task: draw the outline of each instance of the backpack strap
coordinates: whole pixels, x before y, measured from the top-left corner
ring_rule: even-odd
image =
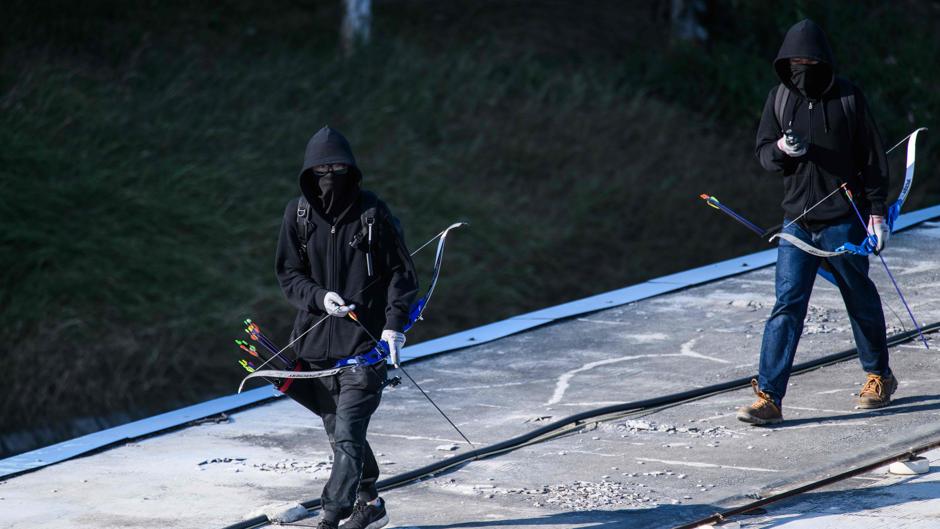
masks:
[[[380,216],[379,207],[379,201],[377,196],[372,192],[363,190],[361,191],[362,211],[360,218],[361,222],[364,227],[367,225],[367,219],[373,219],[373,221]]]
[[[378,239],[378,228],[376,225],[376,220],[380,215],[378,203],[378,199],[375,194],[365,191],[362,194],[362,207],[363,211],[360,217],[360,222],[362,226],[361,234],[363,235],[367,245],[366,254],[367,277],[373,277],[374,273],[374,269],[372,259],[372,250],[373,238]]]
[[[782,83],[778,85],[775,95],[774,110],[777,121],[781,131],[785,131],[787,127],[784,123],[784,113],[789,96],[790,90]]]
[[[839,96],[843,110],[846,116],[849,132],[850,142],[854,142],[855,135],[857,127],[857,116],[854,84],[845,79],[841,78],[837,78],[837,82],[839,86]]]
[[[361,230],[349,244],[355,247],[364,241],[366,248],[366,259],[367,271],[369,278],[374,275],[372,256],[373,241],[382,241],[381,233],[387,226],[391,226],[399,238],[403,238],[401,226],[399,220],[392,215],[385,205],[381,203],[377,196],[372,192],[363,190],[361,194],[362,198],[362,212],[360,216]]]
[[[363,227],[367,227],[369,217],[376,220],[372,222],[380,222],[379,226],[390,225],[395,231],[398,236],[403,239],[404,235],[399,219],[393,215],[391,213],[385,204],[381,202],[375,194],[369,191],[362,191],[363,209],[361,220]]]
[[[301,195],[298,201],[296,213],[296,220],[298,239],[298,250],[300,258],[302,264],[306,265],[308,257],[307,254],[307,242],[308,238],[310,206],[305,196]]]

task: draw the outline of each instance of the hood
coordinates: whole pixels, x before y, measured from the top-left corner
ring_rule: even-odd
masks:
[[[299,184],[302,192],[310,204],[318,204],[319,189],[317,185],[317,176],[313,173],[312,168],[318,165],[341,163],[350,165],[350,171],[356,180],[357,184],[361,183],[362,175],[357,165],[348,140],[338,131],[325,125],[308,141],[305,152],[304,161],[299,176]]]
[[[787,32],[774,63],[774,68],[781,82],[793,91],[800,92],[791,82],[791,74],[789,62],[789,58],[807,58],[816,60],[828,68],[830,80],[823,94],[831,89],[835,81],[835,63],[832,51],[824,32],[816,23],[809,19],[805,19],[793,25]]]

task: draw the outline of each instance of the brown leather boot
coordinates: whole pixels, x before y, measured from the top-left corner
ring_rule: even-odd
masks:
[[[770,395],[760,390],[756,379],[752,379],[751,384],[754,392],[758,400],[749,406],[739,408],[736,415],[739,420],[748,423],[758,425],[766,425],[780,423],[783,419],[781,409],[774,402]]]
[[[891,395],[896,391],[898,384],[897,380],[892,373],[884,377],[872,374],[868,374],[867,380],[859,394],[858,404],[859,408],[866,409],[872,409],[884,407],[891,403]]]

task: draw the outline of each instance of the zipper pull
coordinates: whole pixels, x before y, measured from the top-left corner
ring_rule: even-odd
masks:
[[[813,110],[814,106],[814,104],[811,100],[808,104],[808,106],[809,110]]]
[[[331,227],[331,234],[335,234],[336,232],[336,226],[334,225],[332,226]]]

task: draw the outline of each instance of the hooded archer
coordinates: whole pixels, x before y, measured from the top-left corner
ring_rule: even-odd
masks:
[[[848,252],[825,258],[797,246],[831,252],[848,241],[863,241],[872,233],[875,253],[883,249],[891,230],[885,224],[888,169],[882,142],[865,97],[856,85],[835,74],[836,65],[830,45],[822,29],[811,20],[804,20],[789,28],[773,65],[780,82],[767,96],[756,137],[756,154],[763,168],[779,176],[783,185],[784,239],[780,241],[776,266],[776,302],[764,329],[760,356],[759,377],[751,382],[758,399],[754,404],[738,409],[737,418],[751,424],[770,424],[782,421],[782,404],[818,268],[825,261],[839,289],[848,312],[860,360],[868,378],[859,395],[858,405],[862,408],[878,408],[888,405],[898,384],[889,366],[885,321],[879,293],[868,275],[869,257]],[[868,234],[856,216],[867,217]],[[798,239],[795,245],[785,238]]]
[[[325,370],[345,359],[370,352],[375,345],[375,335],[388,344],[391,363],[397,366],[399,353],[405,342],[404,330],[418,287],[414,266],[404,241],[400,224],[383,201],[371,192],[361,189],[362,175],[346,138],[338,131],[324,126],[309,140],[299,178],[301,195],[288,203],[282,222],[276,254],[276,274],[282,291],[297,311],[292,337],[298,369],[313,371]],[[319,529],[335,529],[344,518],[343,529],[376,529],[388,523],[385,506],[375,487],[380,471],[366,436],[370,418],[379,405],[386,380],[386,363],[378,362],[319,378],[291,380],[286,393],[321,417],[334,455],[332,471],[321,495],[323,508]],[[310,326],[329,315],[324,325]],[[356,321],[347,316],[354,305]]]

